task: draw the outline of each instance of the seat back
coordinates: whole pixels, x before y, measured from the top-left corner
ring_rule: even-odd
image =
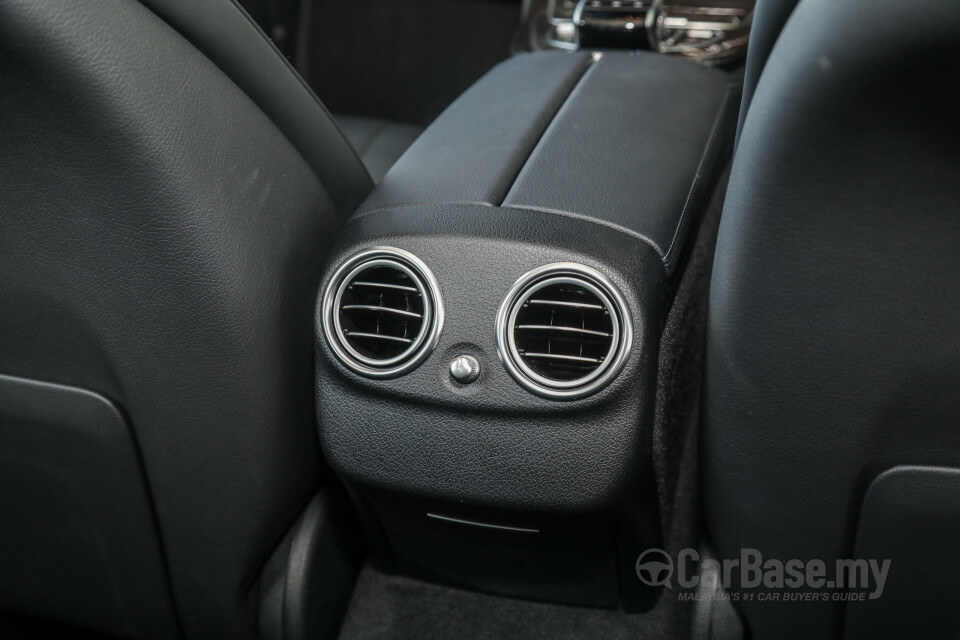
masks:
[[[801,0],[777,37],[758,79],[742,128],[720,228],[710,300],[702,441],[703,482],[709,531],[721,558],[739,558],[741,548],[758,549],[765,558],[833,561],[853,554],[863,500],[871,483],[882,471],[899,464],[958,466],[960,459],[960,204],[960,137],[958,133],[960,58],[960,3],[935,0]],[[754,639],[831,638],[844,633],[844,604],[834,601],[741,604]],[[886,607],[910,611],[911,602],[887,602]],[[930,549],[932,559],[954,554],[948,549]]]
[[[260,566],[316,490],[321,467],[313,407],[313,304],[324,258],[341,222],[365,196],[371,185],[357,158],[317,101],[235,4],[227,0],[126,0],[0,0],[0,457],[0,609],[57,619],[128,637],[244,638],[255,635],[251,603]]]

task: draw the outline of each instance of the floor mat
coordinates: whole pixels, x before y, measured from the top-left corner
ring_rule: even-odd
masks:
[[[576,640],[587,639],[616,640],[670,640],[688,637],[689,623],[682,610],[672,604],[672,598],[663,598],[656,608],[645,614],[629,615],[622,612],[586,609],[557,605],[527,602],[469,592],[433,585],[402,577],[385,575],[367,567],[361,573],[338,640],[488,640],[508,638],[519,640]]]

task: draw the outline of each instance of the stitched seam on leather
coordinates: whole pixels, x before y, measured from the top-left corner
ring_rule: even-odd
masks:
[[[700,158],[698,165],[670,243],[665,254],[662,254],[663,263],[669,267],[670,259],[686,217],[695,189],[701,182],[703,178],[703,169],[706,162],[717,141],[717,136],[721,128],[721,124],[728,114],[729,103],[733,90],[739,85],[729,84],[726,89],[706,144]]]
[[[588,60],[588,62],[565,98],[557,105],[556,109],[543,129],[512,180],[504,195],[495,206],[503,206],[510,196],[520,176],[532,157],[537,151],[547,134],[551,129],[559,114],[593,69],[597,60],[591,56]]]

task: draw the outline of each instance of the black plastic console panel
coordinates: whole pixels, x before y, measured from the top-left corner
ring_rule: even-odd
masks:
[[[321,442],[328,461],[379,525],[394,566],[407,574],[502,594],[594,606],[616,606],[623,593],[640,587],[630,567],[641,550],[656,543],[658,520],[650,457],[659,332],[668,301],[669,282],[661,258],[647,243],[599,224],[538,211],[456,204],[401,207],[363,215],[349,224],[334,258],[334,265],[368,246],[391,246],[413,253],[430,266],[441,286],[446,314],[443,332],[432,355],[407,375],[389,381],[362,377],[340,364],[323,339],[318,339],[318,402]],[[634,340],[626,367],[610,385],[591,397],[566,402],[544,399],[525,390],[505,371],[495,352],[495,315],[506,292],[519,277],[540,265],[564,261],[577,262],[601,271],[620,289],[632,311]],[[468,386],[452,381],[448,364],[459,354],[473,354],[481,364],[480,378]],[[538,533],[472,527],[437,520],[428,514],[522,529],[535,529]],[[524,564],[507,561],[522,557]]]
[[[731,134],[738,83],[727,73],[656,55],[544,53],[521,56],[498,67],[460,98],[406,153],[346,225],[321,288],[321,298],[337,266],[361,251],[384,245],[414,254],[436,275],[445,311],[443,329],[433,353],[410,373],[391,379],[366,378],[341,364],[323,337],[324,304],[318,304],[317,404],[323,450],[334,470],[346,481],[395,567],[406,573],[508,595],[598,606],[648,602],[633,572],[638,552],[657,543],[659,534],[651,455],[659,342],[686,233],[692,225]],[[575,262],[598,271],[620,291],[629,309],[633,341],[624,368],[607,386],[590,396],[561,401],[532,394],[511,377],[497,356],[497,312],[513,283],[535,268],[558,262]],[[450,362],[461,354],[473,355],[482,367],[479,379],[467,386],[451,380]]]
[[[417,369],[395,380],[374,380],[357,375],[340,364],[322,338],[318,339],[318,401],[322,443],[328,460],[343,477],[360,484],[412,494],[514,509],[587,511],[608,507],[637,485],[649,447],[659,323],[665,307],[667,280],[660,258],[645,242],[589,222],[539,212],[468,205],[434,205],[387,210],[358,217],[348,227],[332,263],[339,263],[363,247],[385,245],[410,251],[431,267],[440,284],[447,316],[435,352]],[[624,370],[606,389],[586,399],[563,403],[534,396],[511,379],[496,356],[495,315],[506,292],[521,275],[544,264],[563,261],[577,262],[602,270],[622,292],[633,311],[634,347]],[[481,361],[481,379],[465,387],[450,380],[449,361],[465,352]]]
[[[960,530],[960,470],[953,468],[903,465],[891,468],[874,479],[867,490],[860,513],[853,558],[877,562],[888,561],[884,584],[871,583],[869,595],[847,600],[843,638],[850,640],[884,637],[917,637],[946,640],[957,637],[956,605],[960,592],[956,578],[960,565],[955,549]]]
[[[122,637],[173,638],[180,636],[151,502],[132,431],[120,408],[99,394],[83,389],[0,374],[0,608],[105,631]]]
[[[333,268],[360,250],[384,244],[414,253],[435,272],[446,308],[446,322],[435,351],[419,368],[393,380],[371,380],[347,370],[331,353],[321,331],[318,335],[318,402],[322,441],[328,459],[345,478],[364,485],[436,498],[514,509],[587,511],[615,505],[647,470],[657,343],[670,296],[670,277],[701,188],[709,183],[736,115],[723,108],[739,85],[728,73],[657,55],[540,53],[520,56],[497,67],[452,105],[399,161],[348,224],[330,264]],[[605,389],[591,397],[567,403],[538,398],[517,385],[497,359],[494,318],[505,295],[517,279],[542,264],[579,261],[605,274],[622,292],[632,312],[635,338],[625,370]],[[465,387],[450,380],[449,361],[463,352],[475,355],[483,367],[479,381]]]

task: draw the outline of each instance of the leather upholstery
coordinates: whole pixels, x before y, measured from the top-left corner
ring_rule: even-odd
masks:
[[[321,466],[312,399],[313,362],[312,305],[326,252],[343,219],[371,185],[357,158],[318,103],[232,3],[221,0],[77,2],[73,0],[0,0],[0,289],[0,373],[83,388],[109,399],[130,422],[155,511],[177,619],[166,623],[195,639],[253,637],[255,628],[254,599],[258,569],[317,488]]]
[[[368,117],[337,115],[336,120],[344,135],[356,151],[374,182],[378,184],[387,172],[421,133],[423,129],[418,126],[398,123]]]
[[[337,127],[326,108],[292,66],[247,14],[237,0],[139,0],[176,30],[223,71],[271,120],[301,154],[327,189],[333,202],[342,213],[348,215],[361,203],[373,185],[358,157]]]
[[[574,218],[582,218],[622,231],[654,247],[671,275],[679,262],[686,236],[732,131],[739,88],[739,76],[650,52],[602,54],[542,52],[519,55],[497,66],[460,97],[417,140],[362,205],[357,216],[388,208],[438,202],[461,203],[543,211]]]
[[[288,137],[327,186],[332,199],[342,212],[351,213],[421,131],[419,127],[363,117],[338,116],[335,123],[326,108],[237,0],[141,0],[145,5],[174,26],[199,49],[226,72],[258,105]]]
[[[702,206],[704,191],[713,180],[716,165],[732,130],[733,114],[741,86],[731,75],[674,58],[647,52],[619,55],[610,51],[594,62],[581,78],[532,151],[503,200],[503,206],[542,210],[593,220],[641,238],[654,247],[671,275],[678,266],[687,235]]]
[[[801,0],[775,44],[756,89],[737,150],[719,235],[711,293],[702,445],[703,481],[709,530],[721,558],[738,558],[741,548],[757,548],[766,558],[831,560],[851,553],[862,498],[871,479],[894,464],[954,465],[960,454],[960,394],[960,201],[956,78],[960,76],[960,4],[935,0],[855,0]],[[836,602],[742,603],[755,639],[838,638],[842,628],[842,605]]]
[[[756,5],[750,35],[750,41],[747,53],[747,59],[737,136],[738,140],[755,91],[768,58],[783,28],[799,0],[759,0]]]
[[[497,66],[461,95],[417,140],[403,159],[362,205],[361,213],[398,205],[434,202],[452,202],[500,204],[527,158],[555,114],[592,62],[586,53],[544,53],[519,56]]]

